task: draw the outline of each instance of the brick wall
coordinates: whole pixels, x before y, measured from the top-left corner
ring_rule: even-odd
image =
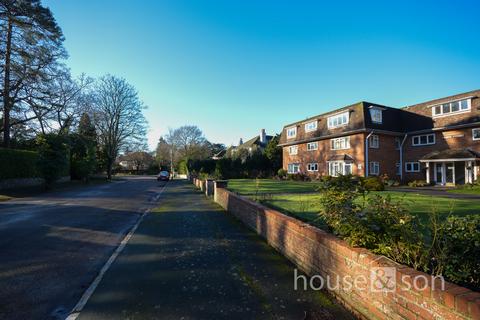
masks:
[[[373,292],[369,290],[334,288],[331,292],[361,319],[456,319],[460,320],[471,319],[480,319],[480,294],[458,286],[448,283],[443,291],[433,287],[433,282],[429,280],[421,286],[423,290],[406,290],[413,280],[423,275],[430,280],[430,276],[393,262],[387,258],[375,255],[364,249],[350,247],[343,241],[330,234],[301,222],[293,218],[234,194],[225,189],[223,182],[216,185],[214,199],[217,203],[267,240],[269,244],[288,258],[303,271],[310,275],[321,275],[324,279],[328,276],[335,280],[336,275],[341,278],[348,277],[354,278],[363,275],[368,279],[372,279],[372,268],[379,267],[394,267],[396,279],[403,279],[392,292]]]
[[[364,140],[364,133],[350,135],[350,148],[343,150],[331,150],[331,139],[318,140],[318,150],[307,151],[307,144],[305,143],[298,144],[298,155],[289,155],[289,147],[283,147],[283,168],[288,171],[288,163],[301,163],[300,170],[302,173],[306,173],[313,177],[328,175],[328,168],[327,161],[337,155],[348,155],[354,159],[353,174],[360,175],[364,175]],[[318,172],[307,172],[307,163],[318,163]]]

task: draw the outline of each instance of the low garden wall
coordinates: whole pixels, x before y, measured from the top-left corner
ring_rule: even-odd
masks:
[[[343,241],[335,236],[286,215],[228,191],[225,182],[217,181],[214,188],[214,200],[226,210],[267,240],[269,244],[289,259],[304,272],[316,280],[316,288],[322,280],[330,279],[330,284],[322,284],[359,318],[367,319],[480,319],[480,293],[446,282],[442,285],[442,280],[374,254],[365,249],[351,247]],[[298,288],[302,291],[307,284],[297,278]],[[195,179],[194,184],[198,187],[205,184]],[[366,283],[352,283],[364,279]]]

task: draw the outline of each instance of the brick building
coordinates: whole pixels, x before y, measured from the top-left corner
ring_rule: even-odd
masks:
[[[465,93],[434,100],[402,108],[394,108],[364,101],[300,121],[286,125],[282,132],[279,145],[283,147],[283,167],[290,173],[306,173],[314,178],[324,175],[354,174],[364,176],[387,174],[390,178],[405,181],[420,179],[443,185],[463,184],[472,182],[480,172],[480,90]]]

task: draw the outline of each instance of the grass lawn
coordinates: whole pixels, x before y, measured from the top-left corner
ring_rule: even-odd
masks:
[[[452,193],[461,194],[469,194],[480,195],[480,186],[474,186],[472,187],[463,187],[450,190],[448,192]]]
[[[11,198],[11,197],[3,195],[0,194],[0,202],[7,201],[13,198]]]
[[[233,179],[228,181],[228,189],[239,194],[249,195],[259,193],[266,193],[270,194],[283,193],[302,193],[315,192],[320,182],[285,181],[281,180],[265,179]],[[256,185],[258,180],[258,186]]]

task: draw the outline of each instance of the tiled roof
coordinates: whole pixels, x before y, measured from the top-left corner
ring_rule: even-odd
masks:
[[[445,149],[447,150],[438,151],[434,151],[424,156],[421,160],[432,160],[453,159],[480,159],[480,154],[472,150],[468,149]]]

